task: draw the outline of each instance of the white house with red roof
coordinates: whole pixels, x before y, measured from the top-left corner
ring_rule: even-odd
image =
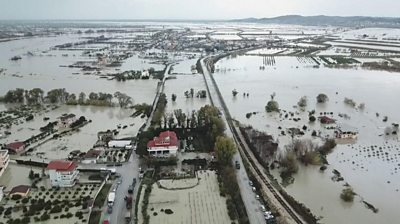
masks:
[[[54,187],[70,187],[74,186],[76,182],[79,178],[79,171],[77,170],[77,166],[75,162],[62,160],[53,160],[48,164],[47,169],[48,173],[50,177],[51,185]]]
[[[150,155],[160,157],[176,156],[177,155],[178,147],[178,139],[175,132],[171,131],[164,131],[166,132],[161,132],[159,136],[154,138],[147,143],[147,150],[149,154]]]

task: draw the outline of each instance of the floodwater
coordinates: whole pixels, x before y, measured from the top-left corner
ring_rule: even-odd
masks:
[[[35,150],[29,158],[33,160],[39,160],[44,159],[48,160],[66,158],[71,151],[78,150],[85,152],[91,149],[97,140],[97,132],[116,129],[120,132],[116,137],[119,138],[123,138],[136,136],[138,130],[145,121],[146,120],[139,117],[134,118],[129,116],[133,114],[133,110],[128,109],[88,106],[62,106],[54,110],[35,116],[35,120],[18,125],[13,125],[10,131],[14,133],[0,142],[4,143],[18,140],[21,141],[25,140],[35,134],[39,134],[40,132],[39,128],[46,125],[49,121],[53,121],[56,121],[58,117],[65,113],[74,113],[77,117],[84,116],[88,120],[92,121],[80,129],[80,132],[74,132],[70,135],[66,135],[60,139],[50,141],[42,145]],[[43,157],[38,157],[35,153],[45,153]],[[124,129],[118,129],[118,124],[122,127],[126,125],[128,127]],[[43,117],[48,117],[51,119],[48,121],[43,121]]]
[[[175,75],[176,79],[170,79],[166,81],[164,91],[167,97],[168,103],[166,109],[166,113],[172,113],[176,109],[182,109],[182,112],[187,115],[191,114],[193,110],[197,110],[206,105],[210,103],[209,98],[198,98],[195,96],[192,98],[186,98],[184,92],[189,91],[193,87],[195,94],[201,90],[206,90],[205,82],[203,76],[200,74],[191,75],[193,74],[188,74],[186,75]],[[172,94],[176,94],[177,98],[175,102],[171,101]]]
[[[78,61],[93,61],[97,60],[82,54],[84,50],[51,50],[55,45],[86,40],[87,37],[101,35],[97,34],[88,35],[64,34],[66,35],[25,39],[0,43],[0,68],[6,69],[5,74],[0,75],[0,95],[4,95],[8,90],[19,88],[29,89],[36,88],[42,88],[45,92],[57,88],[65,88],[68,92],[78,94],[83,91],[87,96],[91,92],[103,92],[112,94],[119,91],[132,97],[134,104],[139,103],[152,104],[156,92],[158,80],[154,79],[144,80],[129,80],[121,83],[115,80],[108,80],[95,75],[83,75],[79,69],[60,67],[60,65],[70,65]],[[127,129],[121,129],[117,138],[131,137],[136,136],[138,130],[145,120],[139,117],[135,118],[130,117],[134,111],[130,109],[122,109],[118,107],[74,106],[68,106],[64,105],[54,110],[37,114],[33,121],[23,123],[19,125],[15,125],[9,130],[12,134],[0,140],[0,144],[7,143],[18,140],[22,141],[36,134],[40,133],[39,128],[46,125],[50,121],[54,121],[64,113],[74,113],[77,117],[84,116],[92,122],[81,128],[79,133],[74,133],[57,140],[53,140],[40,146],[33,154],[32,159],[40,159],[36,156],[36,152],[45,152],[43,159],[57,159],[66,158],[69,152],[75,150],[88,151],[96,142],[98,132],[110,129],[117,129],[117,125],[127,125]],[[161,71],[165,66],[161,64],[154,64],[151,60],[139,58],[137,53],[125,61],[117,70],[122,72],[128,70],[143,70],[152,67]],[[106,68],[100,71],[104,74],[117,72],[116,68]],[[108,43],[100,45],[91,45],[82,47],[98,48],[107,47]],[[5,110],[13,106],[0,103],[0,109]],[[10,58],[17,55],[23,57],[18,61],[11,61]],[[49,121],[43,121],[43,117],[50,117]]]
[[[311,138],[311,130],[320,130],[325,135],[333,134],[317,122],[313,126],[308,123],[308,111],[315,109],[318,117],[320,112],[333,112],[338,124],[354,128],[360,132],[357,143],[353,145],[338,145],[328,157],[329,167],[324,173],[320,173],[319,167],[308,167],[301,169],[295,176],[295,183],[285,188],[288,192],[311,209],[316,216],[323,216],[322,223],[382,223],[397,223],[399,217],[396,210],[400,206],[400,202],[396,200],[400,195],[400,143],[397,135],[388,137],[383,136],[385,128],[400,121],[398,98],[400,94],[400,74],[380,71],[371,71],[360,69],[343,69],[313,68],[310,61],[293,57],[275,57],[276,64],[260,69],[263,64],[263,57],[251,56],[241,56],[234,58],[223,59],[216,64],[217,71],[214,75],[227,105],[233,117],[245,124],[251,125],[255,128],[272,134],[279,142],[282,150],[290,141],[290,137],[280,135],[279,125],[285,129],[291,127],[302,128],[304,124],[309,127],[304,138]],[[294,117],[302,119],[296,122],[291,119],[286,119],[278,114],[267,114],[264,108],[273,93],[281,109],[295,113]],[[339,196],[345,182],[349,183],[360,196],[355,197],[354,203],[344,203]],[[365,103],[365,110],[359,110],[342,103],[345,97],[351,98],[358,103]],[[294,107],[302,96],[308,96],[308,104],[305,113]],[[346,181],[342,182],[335,182],[331,180],[333,168],[339,170]],[[320,93],[328,94],[329,100],[326,104],[320,105],[316,104],[316,96]],[[376,214],[369,210],[360,202],[361,198],[380,209]],[[345,119],[338,116],[340,112],[348,115],[351,119]],[[249,119],[244,116],[250,112],[258,112]],[[234,98],[232,94],[234,88],[240,93]],[[382,121],[384,115],[388,116],[388,122]],[[244,97],[242,92],[249,93],[249,97]],[[375,113],[381,114],[378,118]]]

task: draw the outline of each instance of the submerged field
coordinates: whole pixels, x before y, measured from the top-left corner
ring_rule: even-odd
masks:
[[[306,167],[294,176],[295,182],[286,188],[289,193],[312,209],[315,215],[323,217],[322,222],[327,223],[372,223],[384,220],[389,223],[395,222],[397,215],[395,208],[400,205],[398,201],[390,199],[399,196],[400,146],[397,135],[385,135],[385,129],[400,121],[398,113],[400,109],[397,98],[400,93],[398,87],[400,83],[400,76],[396,73],[364,70],[360,68],[344,69],[314,68],[293,57],[275,57],[276,64],[260,70],[264,62],[263,57],[253,56],[240,56],[240,57],[224,59],[218,62],[214,76],[230,111],[233,117],[242,123],[250,125],[259,130],[272,134],[279,143],[280,151],[278,155],[285,152],[285,146],[291,142],[291,138],[288,134],[282,136],[281,131],[293,127],[301,129],[305,124],[308,128],[303,138],[314,139],[311,135],[312,130],[320,131],[322,136],[331,135],[333,131],[327,130],[325,125],[316,124],[308,124],[308,111],[315,110],[318,117],[321,112],[326,112],[334,118],[339,125],[355,128],[359,133],[358,141],[353,144],[339,144],[328,157],[329,166],[327,171],[321,173],[318,167]],[[345,182],[350,184],[360,196],[351,203],[342,202],[339,196]],[[283,116],[276,113],[266,113],[265,107],[274,92]],[[331,180],[333,168],[339,170],[344,178],[344,182],[335,182]],[[369,202],[380,210],[376,214],[365,208],[363,204],[358,202],[362,199]],[[365,103],[365,109],[359,109],[344,103],[346,97],[354,100],[358,104]],[[297,103],[302,96],[307,96],[308,104],[304,112],[297,107]],[[317,104],[316,97],[320,93],[325,93],[330,98],[326,104]],[[235,97],[231,94],[235,88],[240,93]],[[246,118],[246,113],[255,112],[250,118]],[[384,116],[388,116],[388,122],[383,122]]]

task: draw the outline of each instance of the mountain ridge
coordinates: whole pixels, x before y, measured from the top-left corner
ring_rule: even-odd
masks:
[[[355,27],[353,26],[362,27],[387,27],[400,28],[400,18],[396,17],[382,17],[360,16],[332,16],[318,15],[312,16],[290,15],[283,15],[285,16],[257,18],[249,17],[251,18],[238,19],[230,20],[230,22],[236,22],[259,23],[266,23],[283,24],[296,25],[319,26],[336,26]]]

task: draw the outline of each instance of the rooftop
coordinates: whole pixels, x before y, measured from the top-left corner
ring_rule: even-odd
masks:
[[[26,145],[22,142],[12,142],[14,143],[7,144],[6,147],[8,149],[15,150],[23,146],[24,146]]]
[[[30,186],[26,185],[19,185],[14,187],[13,187],[11,191],[10,190],[10,194],[20,193],[24,193],[24,194],[28,192],[29,190],[30,192]]]
[[[75,163],[71,161],[59,160],[54,160],[50,162],[47,167],[48,170],[65,171],[71,171],[75,170],[77,166],[76,165]]]
[[[147,145],[148,148],[159,147],[164,147],[177,146],[178,142],[178,140],[175,132],[171,131],[166,131],[160,133],[159,137],[154,137],[153,140],[150,140]]]

